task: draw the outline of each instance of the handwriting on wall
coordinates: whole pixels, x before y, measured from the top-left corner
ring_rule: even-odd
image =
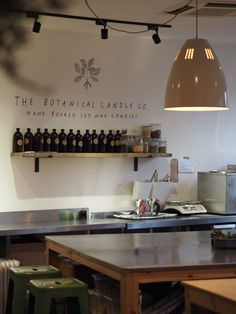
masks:
[[[148,105],[144,103],[133,102],[125,101],[103,101],[87,100],[69,99],[51,98],[45,97],[41,99],[35,99],[32,97],[22,97],[16,94],[15,99],[15,106],[20,110],[27,116],[31,117],[44,118],[51,118],[86,119],[136,119],[143,114],[148,111]]]

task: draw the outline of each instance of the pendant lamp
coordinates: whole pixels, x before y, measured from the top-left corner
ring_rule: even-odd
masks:
[[[207,40],[198,38],[198,0],[196,0],[196,37],[186,41],[176,57],[169,76],[166,89],[164,110],[175,111],[216,111],[229,109],[228,106],[227,87],[223,71],[219,61],[214,51]]]

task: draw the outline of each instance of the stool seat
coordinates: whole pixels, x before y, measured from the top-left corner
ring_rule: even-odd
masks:
[[[26,307],[26,299],[29,281],[32,279],[45,278],[58,278],[61,274],[60,270],[50,265],[33,265],[29,266],[18,266],[10,268],[8,293],[6,310],[6,314],[24,314]]]
[[[49,314],[50,312],[57,313],[55,308],[52,312],[52,302],[56,302],[58,301],[68,308],[66,313],[72,314],[76,313],[85,314],[89,314],[88,286],[83,282],[77,279],[73,278],[57,278],[53,279],[39,279],[31,280],[29,284],[29,307],[28,314]]]

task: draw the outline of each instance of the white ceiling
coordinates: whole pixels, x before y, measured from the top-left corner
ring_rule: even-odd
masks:
[[[175,9],[181,7],[189,2],[188,0],[87,0],[90,5],[99,17],[113,19],[145,22],[152,23],[163,23],[170,19],[173,15],[164,13],[170,9]],[[235,16],[199,16],[199,37],[203,37],[217,41],[235,41],[236,17],[236,9]],[[159,33],[162,38],[185,38],[194,37],[195,33],[195,19],[194,15],[179,15],[171,22],[172,28],[160,28]],[[42,22],[42,27],[51,28],[68,29],[74,31],[86,31],[99,32],[99,26],[94,25],[94,22],[46,17],[39,17]],[[94,16],[86,6],[84,0],[67,0],[66,2],[68,5],[62,10],[56,12],[58,13],[82,16]],[[202,6],[209,2],[232,4],[236,5],[236,1],[218,0],[199,0],[199,13]],[[111,25],[126,30],[141,30],[144,28],[117,24]],[[195,6],[195,0],[188,5]],[[110,30],[109,37],[115,31]],[[146,33],[141,36],[151,36]]]

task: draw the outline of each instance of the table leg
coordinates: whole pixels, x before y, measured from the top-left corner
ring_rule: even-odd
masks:
[[[120,283],[121,293],[121,314],[140,314],[141,312],[140,306],[139,285],[137,278],[131,273],[132,274],[124,274],[121,279]]]
[[[185,287],[185,314],[191,314],[191,302],[188,288]]]
[[[10,236],[1,236],[0,239],[0,257],[3,258],[9,259],[10,257]]]
[[[45,258],[45,263],[48,265],[52,265],[56,267],[60,266],[59,265],[58,253],[50,249],[47,241],[46,241]]]

